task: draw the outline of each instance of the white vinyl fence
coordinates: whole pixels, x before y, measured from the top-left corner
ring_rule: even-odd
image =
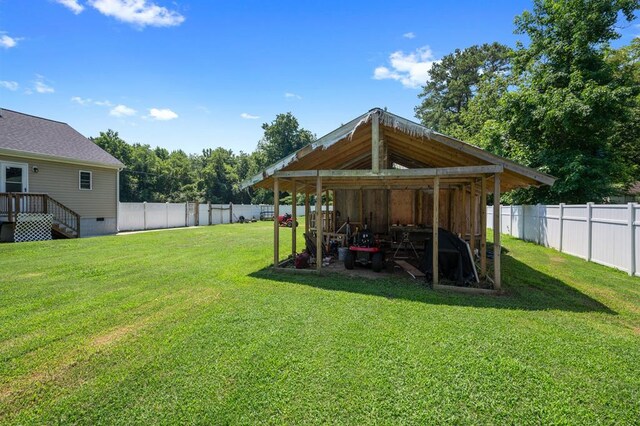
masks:
[[[260,218],[261,208],[268,207],[273,213],[273,206],[196,203],[138,203],[120,202],[119,206],[118,219],[118,231],[127,231],[174,228],[178,227],[214,225],[238,222],[241,216],[248,220]],[[292,205],[280,205],[280,214],[292,213]],[[296,214],[301,217],[304,213],[304,206],[297,206]]]
[[[545,205],[501,206],[501,233],[508,234],[514,237],[552,248],[597,263],[625,271],[632,275],[640,276],[640,204],[634,203],[618,205],[598,205],[589,203],[584,205]],[[487,226],[493,228],[493,206],[487,206]]]

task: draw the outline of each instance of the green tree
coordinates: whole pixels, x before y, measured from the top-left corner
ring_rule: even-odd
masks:
[[[257,150],[261,155],[257,157],[258,165],[262,167],[272,164],[312,142],[316,138],[311,132],[300,127],[297,119],[289,112],[285,114],[278,114],[273,122],[261,125],[264,132],[264,136],[258,144]]]
[[[529,36],[529,46],[519,45],[515,56],[514,69],[519,77],[516,90],[506,93],[502,119],[506,126],[507,137],[529,166],[542,170],[559,178],[554,186],[517,192],[515,199],[521,202],[573,202],[599,201],[611,194],[615,185],[627,177],[629,170],[620,150],[622,134],[613,130],[628,125],[629,112],[634,106],[638,88],[621,77],[612,63],[605,60],[610,42],[619,37],[615,26],[619,17],[631,22],[639,0],[534,0],[533,12],[525,12],[516,18],[517,32]]]
[[[443,57],[441,61],[433,65],[429,72],[429,80],[418,97],[423,100],[415,109],[416,115],[424,125],[437,131],[459,137],[467,134],[461,121],[461,115],[477,93],[481,82],[491,83],[492,79],[508,74],[510,66],[510,60],[511,49],[499,43],[476,45],[461,50],[457,49],[452,53]]]

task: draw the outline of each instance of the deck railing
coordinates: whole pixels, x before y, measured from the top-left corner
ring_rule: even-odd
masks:
[[[48,213],[53,215],[54,222],[67,228],[74,232],[76,236],[80,236],[80,215],[46,194],[40,193],[24,193],[0,192],[0,215],[6,215],[9,222],[15,222],[17,213]]]

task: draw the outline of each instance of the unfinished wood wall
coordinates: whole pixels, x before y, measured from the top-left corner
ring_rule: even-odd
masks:
[[[423,190],[368,190],[344,189],[335,191],[336,210],[340,212],[338,227],[349,217],[352,223],[362,224],[366,221],[375,233],[386,233],[390,224],[432,226],[433,198],[433,191],[430,187]],[[439,226],[456,233],[467,234],[471,232],[472,223],[470,203],[471,194],[467,186],[464,198],[465,203],[463,208],[463,192],[461,188],[441,189],[439,196]],[[480,199],[476,196],[476,213],[480,212]],[[479,230],[479,216],[476,216],[477,229]],[[362,207],[360,202],[362,192]],[[362,209],[362,217],[359,215]]]

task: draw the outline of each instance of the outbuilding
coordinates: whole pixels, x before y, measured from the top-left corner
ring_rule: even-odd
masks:
[[[382,109],[374,108],[267,168],[242,185],[274,190],[274,205],[278,208],[281,191],[306,194],[306,233],[314,238],[317,249],[339,234],[340,229],[347,221],[350,227],[369,227],[377,234],[385,236],[399,244],[410,242],[420,233],[432,252],[433,286],[439,288],[439,228],[449,230],[468,242],[472,253],[478,252],[480,276],[489,281],[494,290],[501,289],[500,233],[494,233],[492,272],[487,265],[486,226],[487,194],[494,194],[493,212],[500,212],[500,195],[512,189],[554,184],[555,178],[464,142],[439,133]],[[281,260],[279,251],[280,229],[276,222],[274,226],[274,267],[278,267]],[[325,212],[314,219],[309,204],[310,194],[316,194],[315,212]],[[292,253],[296,253],[296,230],[294,217]],[[494,229],[500,229],[500,214],[494,214]],[[317,261],[316,268],[321,270],[323,262]]]

